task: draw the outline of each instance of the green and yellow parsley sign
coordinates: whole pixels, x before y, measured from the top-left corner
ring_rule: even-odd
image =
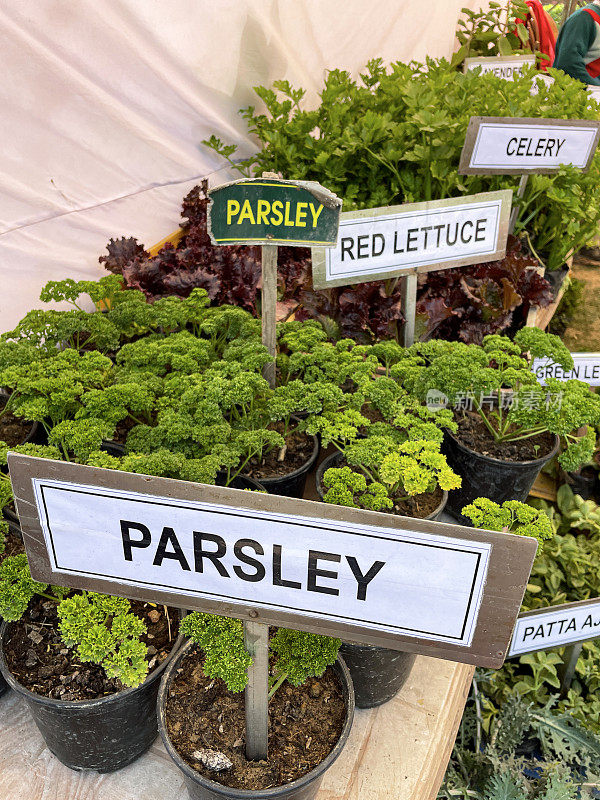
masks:
[[[217,245],[242,244],[278,244],[296,246],[329,246],[336,245],[342,200],[316,182],[291,181],[264,177],[237,181],[211,189],[208,223],[208,229],[212,242]]]

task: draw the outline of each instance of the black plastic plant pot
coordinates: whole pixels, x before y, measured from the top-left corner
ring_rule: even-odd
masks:
[[[101,446],[101,450],[107,453],[112,456],[117,457],[121,457],[125,455],[125,445],[120,443],[113,440],[103,440]]]
[[[16,536],[22,541],[23,537],[19,518],[16,512],[8,507],[5,507],[2,511],[2,517],[7,521],[10,533]]]
[[[6,664],[4,646],[10,623],[4,622],[0,630],[0,670],[8,685],[25,700],[36,724],[49,750],[65,765],[74,770],[93,770],[103,773],[114,772],[133,762],[149,748],[157,734],[156,703],[161,677],[183,641],[183,637],[179,637],[169,657],[151,673],[143,684],[109,696],[89,701],[59,701],[35,694],[24,687],[13,677]]]
[[[265,491],[265,487],[256,480],[248,476],[238,475],[227,484],[229,488],[242,489],[249,489],[261,491]],[[216,485],[221,486],[226,486],[226,472],[220,472],[217,474]]]
[[[354,686],[356,707],[362,709],[378,706],[392,699],[402,687],[409,675],[416,657],[414,654],[373,646],[344,643],[340,651],[350,672]],[[333,453],[320,464],[316,474],[316,490],[323,501],[323,490],[322,479],[326,470],[335,466],[343,460],[343,453]],[[443,514],[448,498],[448,492],[444,491],[441,504],[425,519],[435,521]]]
[[[0,697],[6,693],[9,688],[8,684],[7,683],[4,679],[0,673]]]
[[[32,421],[29,431],[22,441],[18,444],[36,443],[41,444],[47,443],[47,438],[42,425],[36,421]],[[8,401],[10,393],[5,390],[0,389],[0,400]]]
[[[176,676],[179,665],[193,644],[189,642],[179,652],[177,656],[170,664],[161,682],[158,700],[158,726],[165,747],[170,757],[183,774],[187,790],[192,800],[313,800],[316,796],[325,773],[340,755],[349,737],[353,719],[355,706],[352,682],[349,672],[342,659],[338,657],[333,667],[342,686],[346,708],[346,715],[343,728],[338,742],[326,758],[315,768],[300,779],[279,787],[261,790],[246,790],[229,788],[201,775],[185,762],[174,747],[168,735],[166,723],[166,705],[173,681]]]
[[[534,483],[543,466],[557,454],[560,440],[556,437],[552,451],[538,459],[520,462],[507,461],[480,454],[462,443],[450,433],[446,432],[443,447],[449,465],[462,479],[462,485],[460,489],[450,491],[446,511],[462,524],[471,526],[470,521],[460,513],[463,507],[471,503],[478,497],[485,497],[500,504],[507,500],[518,500],[524,502],[527,498]]]
[[[574,494],[581,496],[583,500],[587,500],[595,496],[598,486],[598,472],[592,467],[583,467],[580,471],[567,473],[568,478],[568,482]]]
[[[334,468],[345,458],[341,452],[337,452],[325,458],[318,468],[315,475],[316,489],[320,499],[324,501],[323,483],[322,483],[324,474],[329,468]],[[435,521],[439,519],[446,508],[448,500],[448,492],[444,490],[441,502],[435,510],[424,519]]]
[[[313,444],[313,449],[309,458],[301,467],[286,475],[280,477],[268,478],[261,477],[260,482],[268,493],[293,498],[302,498],[304,493],[305,486],[308,473],[312,470],[318,458],[320,450],[320,444],[317,436],[312,436]]]
[[[416,654],[372,646],[343,643],[340,652],[350,672],[354,688],[356,708],[363,709],[378,706],[392,699],[400,690],[407,680],[416,658]]]

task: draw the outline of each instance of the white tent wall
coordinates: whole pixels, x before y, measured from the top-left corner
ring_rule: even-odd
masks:
[[[200,144],[213,133],[240,146],[241,156],[256,149],[237,110],[257,101],[251,87],[283,78],[307,89],[313,100],[328,68],[345,68],[356,74],[370,58],[381,56],[386,62],[449,56],[454,48],[454,32],[461,7],[487,6],[477,0],[158,0],[5,0],[0,3],[0,63],[2,67],[0,130],[1,142],[0,171],[0,330],[10,330],[29,308],[40,307],[39,291],[48,279],[97,278],[105,274],[97,260],[110,236],[132,235],[149,246],[177,227],[181,197],[204,176],[217,184],[232,177],[219,159]]]

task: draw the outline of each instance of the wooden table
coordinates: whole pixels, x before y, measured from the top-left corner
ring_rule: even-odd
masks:
[[[392,701],[376,709],[357,711],[349,741],[341,756],[325,776],[318,799],[325,800],[429,800],[435,797],[444,774],[469,690],[473,671],[471,666],[419,656],[404,688]],[[103,775],[93,772],[75,772],[62,765],[47,749],[23,702],[12,691],[0,698],[0,800],[187,800],[187,795],[181,774],[169,758],[158,738],[148,752],[132,765],[115,773]]]

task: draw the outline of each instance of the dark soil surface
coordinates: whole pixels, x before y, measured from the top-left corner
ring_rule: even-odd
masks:
[[[547,431],[534,437],[514,442],[495,442],[478,413],[469,411],[455,413],[455,418],[459,426],[458,434],[454,434],[461,443],[483,455],[508,461],[521,462],[535,460],[543,457],[550,453],[555,444],[555,436]]]
[[[21,554],[25,552],[23,541],[16,535],[10,531],[9,531],[5,538],[5,546],[4,551],[0,555],[0,563],[7,557]]]
[[[253,762],[245,759],[245,722],[244,693],[232,694],[221,680],[207,678],[202,671],[202,657],[200,649],[194,649],[182,662],[172,686],[166,709],[166,719],[169,736],[176,750],[187,763],[203,775],[230,788],[260,790],[284,785],[305,775],[321,763],[334,748],[342,732],[346,710],[342,688],[332,668],[328,668],[322,677],[310,679],[301,687],[293,687],[285,681],[269,702],[269,756],[267,761]],[[204,748],[219,751],[234,764],[229,770],[217,772],[210,771],[194,758],[193,753]]]
[[[121,445],[125,445],[128,434],[138,423],[129,417],[119,422],[116,428],[115,433],[111,440]]]
[[[74,649],[66,647],[59,633],[55,602],[38,597],[30,605],[28,610],[21,620],[9,625],[4,645],[6,661],[10,671],[20,684],[34,693],[57,700],[71,701],[94,700],[126,689],[118,679],[109,679],[101,665],[81,662]],[[148,632],[142,639],[149,647],[147,656],[151,670],[161,664],[168,656],[176,640],[178,633],[179,612],[175,609],[168,608],[168,619],[164,607],[131,600],[133,612],[146,622]]]
[[[6,412],[0,419],[0,441],[4,441],[10,446],[16,446],[24,443],[31,430],[33,423],[16,417],[11,412]],[[7,400],[6,396],[0,396],[0,414],[5,407]]]
[[[387,510],[383,510],[379,513],[395,514],[401,516],[406,516],[419,519],[425,519],[436,510],[442,501],[443,497],[443,490],[438,487],[431,493],[425,493],[413,496],[401,497],[392,498],[394,503],[393,509]],[[341,468],[348,466],[353,469],[344,459],[335,464],[335,468]],[[326,490],[321,484],[321,489],[325,495]]]
[[[436,510],[442,501],[443,497],[443,490],[437,487],[433,493],[427,493],[414,496],[394,500],[394,507],[393,511],[387,513],[394,513],[399,515],[422,519],[426,518]]]
[[[286,476],[303,466],[311,457],[314,447],[314,441],[312,437],[305,434],[293,433],[286,437],[283,458],[280,451],[275,450],[265,455],[262,460],[254,458],[249,461],[244,469],[243,474],[253,478],[259,481],[263,478],[274,478]],[[276,431],[279,426],[273,426]]]

